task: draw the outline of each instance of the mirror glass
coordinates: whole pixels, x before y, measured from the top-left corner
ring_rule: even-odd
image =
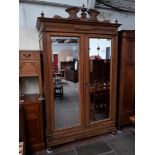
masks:
[[[111,39],[91,38],[89,38],[89,110],[90,108],[89,117],[90,122],[99,121],[99,120],[103,120],[109,117],[110,101],[110,67],[111,47]]]
[[[53,72],[53,83],[54,103],[55,127],[56,128],[66,128],[76,126],[80,124],[80,114],[79,105],[80,100],[79,98],[80,94],[79,87],[79,77],[78,79],[79,71],[79,39],[76,37],[53,37],[55,36],[51,37],[52,60]]]

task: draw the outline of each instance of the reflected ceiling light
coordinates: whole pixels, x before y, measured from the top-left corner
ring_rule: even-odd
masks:
[[[99,38],[98,40],[98,48],[97,46],[98,56],[99,56],[100,47],[99,46]]]
[[[65,43],[70,43],[71,41],[69,38],[68,39],[63,42]]]

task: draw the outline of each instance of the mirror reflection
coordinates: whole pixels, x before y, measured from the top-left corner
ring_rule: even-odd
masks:
[[[89,90],[90,112],[89,119],[91,122],[105,119],[109,117],[110,95],[110,66],[111,46],[111,40],[109,39],[93,38],[89,38]]]
[[[79,49],[79,39],[75,37],[51,37],[52,42],[51,47],[52,45],[52,56],[53,76],[53,82],[54,88],[53,86],[54,98],[54,102],[55,122],[55,128],[66,128],[79,125],[80,124],[79,99],[79,79],[78,81],[79,61],[78,57]]]

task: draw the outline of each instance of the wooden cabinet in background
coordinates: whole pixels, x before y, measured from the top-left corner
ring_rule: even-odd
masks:
[[[41,73],[40,56],[40,51],[20,51],[19,56],[19,74],[20,80],[25,78],[28,77],[37,77],[38,79],[39,89],[39,93],[41,97],[42,95],[42,84]],[[24,88],[21,88],[21,91],[24,91],[22,89]],[[22,87],[22,83],[20,86]],[[22,93],[24,92],[20,92]]]
[[[20,77],[29,76],[37,76],[41,73],[39,73],[40,67],[39,62],[40,64],[39,59],[39,54],[38,52],[34,53],[36,52],[21,52],[20,55],[20,71],[19,69],[20,73],[19,72],[20,76]]]
[[[25,128],[24,117],[24,113],[23,104],[19,104],[19,142],[25,142]]]
[[[27,152],[33,152],[42,150],[44,147],[43,126],[43,121],[42,102],[42,83],[41,72],[40,51],[20,51],[19,56],[19,71],[20,99],[20,106],[22,106],[23,111],[24,119],[22,123],[24,123],[25,133],[25,138],[26,148]],[[34,77],[36,78],[39,86],[39,90],[37,94],[32,92],[30,93],[25,91],[24,85],[23,83],[28,79],[33,82]]]
[[[23,103],[24,115],[25,121],[24,119],[25,125],[26,137],[28,148],[29,150],[33,152],[41,150],[44,148],[43,128],[42,115],[42,102],[43,101],[39,100],[39,95],[33,94],[29,94],[31,95],[24,95],[23,100],[24,100]]]
[[[135,31],[133,30],[123,30],[119,32],[118,45],[119,48],[118,53],[119,53],[118,58],[118,83],[117,106],[117,125],[118,127],[129,124],[131,122],[130,121],[129,117],[135,113]]]

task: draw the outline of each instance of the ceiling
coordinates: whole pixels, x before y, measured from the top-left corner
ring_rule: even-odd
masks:
[[[120,12],[123,11],[128,12],[135,13],[135,0],[86,0],[84,1],[88,1],[87,2],[86,6],[92,8],[97,8],[106,9],[115,10]],[[63,3],[60,1],[57,2],[56,0],[18,0],[21,2],[25,2],[37,4],[49,5],[63,7],[74,7],[76,6],[74,2],[73,1],[73,0],[68,1],[64,0],[67,2]],[[78,4],[81,6],[85,3],[81,0]]]
[[[105,9],[104,8],[108,9],[112,9],[118,11],[132,12],[133,14],[135,11],[135,0],[96,0],[95,4],[95,8],[101,8]]]

